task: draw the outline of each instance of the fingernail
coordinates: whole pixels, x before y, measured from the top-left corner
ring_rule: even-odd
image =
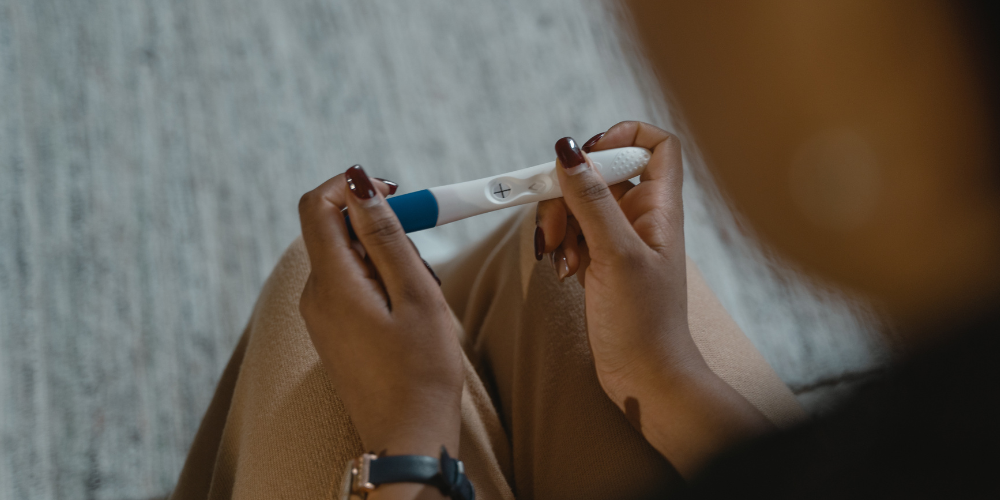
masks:
[[[564,168],[572,173],[578,173],[579,170],[575,170],[577,166],[585,165],[585,159],[576,142],[571,137],[564,137],[556,142],[555,149],[558,159]]]
[[[545,243],[544,234],[541,228],[536,226],[536,230],[534,234],[534,249],[536,261],[540,261],[543,255],[544,251]]]
[[[585,152],[589,153],[591,149],[605,134],[605,132],[602,132],[595,135],[591,138],[583,145],[581,149]]]
[[[398,189],[399,185],[392,181],[386,179],[380,178],[374,178],[385,184],[389,187],[389,195],[394,195]]]
[[[421,258],[422,261],[425,266],[435,280],[440,287],[441,285],[441,281],[427,261]]]
[[[376,192],[364,170],[360,165],[354,165],[345,172],[347,183],[350,190],[359,200],[369,200],[376,196]]]
[[[553,260],[558,277],[561,283],[569,274],[568,260],[560,247],[553,254]]]

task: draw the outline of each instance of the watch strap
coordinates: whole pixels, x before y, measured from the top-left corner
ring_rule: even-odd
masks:
[[[388,483],[407,482],[428,483],[439,473],[439,460],[433,457],[420,455],[402,455],[396,456],[379,457],[371,462],[371,469],[369,473],[369,481],[373,484],[378,485]]]
[[[446,449],[442,446],[440,459],[421,455],[377,456],[369,454],[364,455],[361,459],[365,463],[361,482],[367,484],[366,488],[373,488],[382,484],[406,482],[427,484],[438,488],[442,494],[454,500],[475,500],[474,488],[464,472],[464,466],[462,462],[449,456]],[[362,488],[366,491],[372,490]]]
[[[459,460],[451,458],[443,445],[441,449],[440,468],[440,476],[441,482],[438,486],[442,493],[454,500],[475,500],[475,492],[473,487],[464,472],[464,464]]]

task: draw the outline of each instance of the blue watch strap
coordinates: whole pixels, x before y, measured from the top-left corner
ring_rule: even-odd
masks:
[[[433,479],[439,472],[439,461],[433,457],[418,455],[404,455],[396,456],[379,457],[371,462],[371,468],[369,474],[369,481],[373,484],[378,485],[386,483],[406,482],[427,483]]]
[[[388,483],[406,482],[427,484],[438,488],[442,494],[454,500],[475,500],[475,494],[473,486],[464,473],[464,466],[461,461],[450,457],[444,447],[442,447],[440,460],[430,456],[416,455],[385,456],[372,459],[369,464],[368,482],[376,486]]]

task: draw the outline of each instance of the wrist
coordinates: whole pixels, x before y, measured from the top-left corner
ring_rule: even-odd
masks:
[[[425,391],[412,391],[404,396],[397,394],[391,397],[395,404],[381,406],[376,409],[369,410],[365,415],[352,415],[366,451],[378,454],[385,450],[387,455],[418,455],[439,456],[441,445],[457,454],[461,421],[461,392],[454,393],[450,391],[430,394]]]
[[[442,445],[451,453],[457,454],[459,443],[459,432],[457,428],[453,431],[449,430],[439,432],[422,432],[410,434],[403,436],[389,436],[385,439],[375,440],[369,449],[377,454],[384,452],[386,456],[411,455],[439,456]]]
[[[387,455],[418,455],[439,456],[442,445],[452,453],[458,452],[461,421],[460,408],[437,411],[429,412],[423,417],[411,418],[405,421],[396,421],[368,429],[361,436],[366,449],[377,454],[384,451]]]
[[[685,324],[669,334],[660,336],[653,342],[643,343],[646,347],[640,350],[625,363],[620,364],[620,368],[614,372],[603,372],[598,365],[598,375],[606,393],[619,407],[625,410],[625,403],[628,398],[644,400],[657,399],[693,379],[714,376],[694,342]],[[656,344],[655,348],[649,347]]]

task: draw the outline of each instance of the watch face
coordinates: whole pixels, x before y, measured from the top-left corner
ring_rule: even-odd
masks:
[[[342,479],[340,491],[341,491],[340,500],[350,500],[352,488],[354,472],[354,460],[350,460],[345,469]]]

